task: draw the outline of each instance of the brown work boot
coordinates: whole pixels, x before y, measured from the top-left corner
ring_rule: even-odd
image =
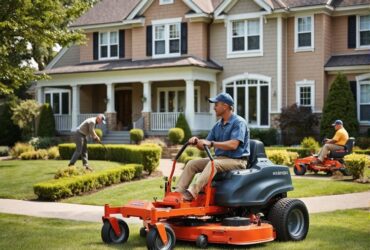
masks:
[[[183,199],[185,201],[192,201],[194,198],[192,194],[187,190],[186,189],[183,193],[182,191]]]
[[[89,171],[93,172],[94,171],[93,168],[89,167],[86,163],[84,166],[87,171]]]

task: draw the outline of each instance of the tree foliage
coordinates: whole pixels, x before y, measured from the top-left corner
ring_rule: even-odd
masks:
[[[2,145],[13,146],[21,137],[21,132],[18,126],[15,125],[11,119],[11,101],[9,101],[0,106],[0,145]]]
[[[41,108],[40,118],[39,121],[38,128],[37,132],[38,136],[43,137],[51,137],[55,136],[55,120],[52,108],[51,109],[51,105],[46,103],[47,104],[42,105]]]
[[[30,100],[26,100],[22,101],[15,105],[11,108],[12,112],[12,119],[13,123],[17,125],[22,131],[24,137],[28,137],[32,135],[34,135],[35,129],[35,120],[38,116],[40,112],[40,106],[35,100],[29,99]]]
[[[351,136],[356,136],[358,131],[358,122],[356,112],[356,107],[355,103],[354,98],[350,89],[349,83],[346,78],[343,74],[339,73],[330,88],[329,93],[326,100],[324,104],[322,117],[320,125],[320,137],[332,137],[335,131],[331,125],[335,120],[339,119],[343,121],[345,128]]]
[[[35,75],[35,69],[32,65],[33,60],[37,63],[39,71],[44,69],[45,65],[50,62],[55,53],[53,49],[56,45],[65,46],[83,41],[84,36],[78,31],[68,29],[68,24],[79,16],[98,0],[0,0],[0,95],[6,95],[13,94],[15,90],[30,82],[44,78],[44,75]]]

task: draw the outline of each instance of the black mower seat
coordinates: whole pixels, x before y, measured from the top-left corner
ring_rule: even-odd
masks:
[[[340,159],[347,155],[352,153],[352,150],[355,142],[355,138],[351,137],[347,140],[347,141],[343,149],[338,150],[330,152],[330,155],[329,153],[328,158],[331,158]]]

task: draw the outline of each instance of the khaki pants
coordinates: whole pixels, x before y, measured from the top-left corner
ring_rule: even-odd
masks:
[[[198,194],[207,183],[210,176],[211,175],[212,165],[208,158],[203,158],[205,159],[192,160],[187,163],[182,174],[179,179],[176,190],[178,192],[184,192],[187,188],[195,198]],[[232,170],[237,169],[242,169],[246,168],[247,160],[241,159],[234,159],[226,157],[217,157],[214,161],[215,168],[213,177],[218,172],[223,172]],[[201,172],[200,176],[197,178],[196,182],[189,186],[195,174]]]
[[[342,146],[341,146],[334,144],[325,144],[320,151],[318,155],[318,159],[322,162],[323,162],[325,158],[329,153],[331,151],[340,150],[345,148]]]

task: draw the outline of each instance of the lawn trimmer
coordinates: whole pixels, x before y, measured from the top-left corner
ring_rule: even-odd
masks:
[[[247,245],[272,241],[276,239],[284,241],[292,240],[296,241],[305,239],[309,226],[309,216],[305,205],[301,200],[287,198],[287,192],[293,190],[290,173],[288,167],[276,165],[267,159],[263,144],[255,140],[251,140],[250,148],[251,152],[247,168],[243,170],[235,170],[217,174],[214,178],[210,178],[206,186],[196,199],[190,202],[183,200],[182,193],[172,192],[172,186],[173,176],[177,160],[189,144],[185,144],[178,153],[173,163],[171,174],[165,182],[165,192],[163,200],[143,201],[138,200],[130,202],[126,205],[115,207],[106,204],[103,219],[103,226],[101,232],[102,240],[106,243],[123,243],[127,241],[129,236],[129,228],[125,221],[112,216],[118,214],[124,217],[139,217],[143,222],[143,227],[140,231],[140,235],[146,237],[146,244],[148,249],[174,249],[177,240],[190,241],[195,242],[198,247],[205,248],[208,243],[215,243],[237,245]],[[212,174],[214,171],[214,161],[207,146],[203,146],[212,164]]]

